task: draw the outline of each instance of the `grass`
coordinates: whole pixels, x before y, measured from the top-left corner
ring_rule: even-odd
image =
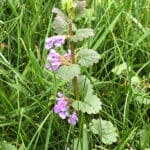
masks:
[[[104,107],[98,116],[93,116],[83,115],[83,119],[78,126],[73,128],[57,117],[53,112],[53,107],[55,103],[56,94],[58,90],[66,92],[65,86],[65,82],[60,81],[54,73],[50,72],[45,69],[46,51],[44,48],[45,37],[54,35],[54,31],[52,27],[53,15],[51,11],[54,6],[60,7],[60,3],[53,0],[46,1],[44,0],[35,0],[29,1],[17,0],[0,1],[0,91],[0,141],[7,141],[12,144],[21,149],[30,150],[60,150],[65,149],[66,145],[70,145],[72,139],[78,137],[83,137],[82,145],[89,145],[89,150],[95,149],[110,150],[122,150],[131,148],[144,150],[150,147],[150,124],[149,120],[150,112],[150,105],[141,104],[136,101],[136,96],[133,92],[131,86],[131,77],[136,74],[141,78],[143,88],[149,95],[150,81],[150,0],[136,1],[128,0],[124,1],[120,0],[114,0],[102,1],[94,0],[88,2],[88,8],[92,8],[88,18],[83,19],[83,21],[78,23],[79,28],[89,27],[94,28],[95,36],[83,42],[82,46],[87,46],[103,55],[99,63],[85,72],[89,77],[93,76],[98,81],[93,83],[96,92],[101,99]],[[118,135],[118,142],[111,145],[103,145],[100,138],[89,133],[83,128],[83,123],[88,124],[91,118],[96,118],[99,116],[106,120],[110,120],[117,129]],[[113,74],[111,70],[117,65],[121,64],[127,62],[128,68],[127,73],[122,77]],[[75,47],[81,46],[80,42]],[[132,71],[128,70],[130,66]]]

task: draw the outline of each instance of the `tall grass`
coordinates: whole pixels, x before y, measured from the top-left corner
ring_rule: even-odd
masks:
[[[88,1],[87,8],[91,9],[91,13],[88,18],[84,18],[83,21],[78,23],[78,26],[82,28],[87,27],[93,28],[95,33],[94,37],[76,45],[75,47],[88,45],[89,48],[97,50],[102,55],[102,59],[98,64],[91,68],[85,73],[90,77],[92,74],[98,82],[92,83],[103,103],[103,109],[98,116],[108,120],[112,121],[117,129],[119,136],[118,143],[109,146],[102,144],[99,138],[87,133],[81,124],[86,124],[91,117],[86,115],[84,116],[86,119],[76,127],[72,128],[67,124],[56,116],[53,112],[53,106],[55,102],[56,92],[59,90],[65,91],[64,87],[65,82],[60,81],[54,73],[50,72],[45,69],[46,50],[44,50],[44,43],[45,37],[54,35],[54,31],[52,27],[53,15],[51,11],[54,6],[60,7],[60,2],[53,0],[46,1],[44,0],[29,0],[25,1],[21,0],[15,0],[1,1],[0,2],[0,141],[5,140],[15,145],[19,148],[30,150],[61,150],[71,143],[71,140],[79,136],[84,138],[83,143],[89,146],[89,150],[94,149],[110,149],[122,150],[126,148],[143,149],[150,148],[150,125],[149,121],[150,109],[150,105],[139,104],[136,100],[131,88],[131,77],[137,73],[141,78],[146,87],[150,81],[150,0],[125,0],[115,0],[97,1],[99,0]],[[112,68],[124,62],[125,62],[132,68],[133,72],[128,71],[125,77],[121,78],[111,72]],[[148,93],[150,88],[145,87]],[[142,131],[144,133],[142,137],[140,136]]]

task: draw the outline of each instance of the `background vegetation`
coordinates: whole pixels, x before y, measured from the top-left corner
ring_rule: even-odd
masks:
[[[53,112],[53,107],[55,103],[56,94],[58,90],[65,91],[64,86],[65,83],[61,81],[51,72],[45,70],[45,61],[47,52],[44,47],[46,37],[54,35],[54,31],[52,27],[53,15],[51,11],[53,7],[57,7],[61,8],[60,2],[55,0],[7,0],[0,0],[0,141],[6,141],[21,149],[52,150],[60,150],[65,149],[67,142],[70,146],[72,138],[80,137],[82,129],[81,122],[73,129],[65,122],[57,117]],[[95,149],[110,150],[114,149],[119,150],[129,149],[144,150],[150,148],[150,104],[150,83],[150,0],[125,0],[127,1],[119,0],[89,0],[87,3],[88,12],[86,17],[83,17],[82,21],[78,22],[78,26],[81,28],[89,27],[95,30],[95,36],[81,43],[79,42],[76,46],[86,45],[90,48],[96,50],[103,56],[100,62],[88,70],[88,77],[93,76],[96,80],[93,85],[103,104],[103,108],[99,115],[93,116],[85,115],[82,124],[86,124],[92,118],[100,117],[111,121],[117,129],[118,135],[118,142],[111,145],[104,145],[96,135],[88,134],[88,144],[90,150]],[[139,77],[141,90],[143,93],[140,98],[140,103],[137,99],[137,95],[132,91],[131,78],[136,75]],[[111,71],[114,67],[123,63],[127,63],[126,74],[118,75]],[[145,105],[142,100],[144,94],[147,94],[147,101]]]

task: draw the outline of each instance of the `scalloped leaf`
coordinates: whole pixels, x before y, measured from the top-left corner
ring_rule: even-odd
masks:
[[[75,18],[76,20],[81,18],[85,13],[86,9],[86,1],[85,0],[81,1],[78,1],[78,0],[74,2],[75,10]]]
[[[72,105],[74,108],[78,110],[84,112],[82,113],[95,114],[99,113],[99,112],[102,108],[101,104],[102,106],[102,104],[99,98],[95,95],[93,95],[87,94],[84,99],[84,102],[78,101],[74,101]]]
[[[80,73],[80,69],[79,65],[75,64],[72,64],[68,66],[62,66],[58,69],[57,73],[60,78],[64,80],[69,81],[75,77],[76,76],[77,77]]]
[[[131,67],[127,65],[128,64],[124,62],[124,63],[117,65],[112,69],[112,72],[117,75],[120,75],[126,73],[128,69],[130,72],[131,68]]]
[[[67,18],[63,12],[59,9],[55,7],[52,9],[52,12],[56,14],[62,18],[62,19],[67,20]]]
[[[56,17],[54,19],[53,26],[55,30],[55,32],[59,34],[63,34],[67,33],[68,28],[67,30],[68,27],[67,18],[63,12],[59,9],[58,8],[54,8],[53,7],[52,12],[56,14]]]
[[[150,137],[148,138],[148,136],[147,138],[149,128],[144,126],[144,127],[137,132],[138,137],[139,136],[141,147],[143,147],[145,143],[145,140],[150,138]],[[150,150],[150,143],[147,142],[146,147],[149,147],[149,149]],[[146,150],[146,148],[144,149],[145,150]],[[147,149],[147,150],[148,150],[148,149]]]
[[[100,54],[99,54],[95,51],[91,49],[85,49],[80,51],[79,51],[78,55],[79,59],[78,63],[82,66],[88,67],[93,65],[93,64],[98,62],[101,58]]]
[[[7,142],[8,141],[1,141],[0,144],[0,150],[17,150],[17,148],[13,145],[12,144]]]
[[[136,75],[132,77],[131,80],[131,85],[133,88],[139,86],[141,84],[141,80],[139,76]]]
[[[71,40],[75,42],[84,40],[84,39],[89,37],[94,36],[94,33],[92,29],[90,28],[86,28],[82,29],[77,29],[75,35],[74,34],[71,38]]]
[[[116,129],[110,121],[108,121],[100,119],[93,119],[91,123],[90,124],[90,128],[93,133],[93,134],[97,134],[100,135],[101,140],[104,144],[108,144],[109,145],[117,141],[118,133],[117,135]]]
[[[137,102],[141,104],[149,105],[150,103],[150,97],[149,93],[145,90],[144,89],[141,85],[140,86],[141,80],[138,78],[134,78],[136,79],[131,78],[131,83],[132,91],[134,95],[134,97]]]
[[[54,28],[56,33],[61,34],[66,34],[67,33],[68,23],[60,16],[56,16],[54,20],[53,25]]]
[[[56,17],[54,19],[53,26],[55,30],[55,33],[62,35],[62,34],[66,35],[68,31],[69,22],[67,17],[65,15],[61,10],[57,8],[53,8],[52,11],[54,13],[56,13]],[[72,23],[72,30],[75,31],[76,31],[76,27],[75,24]]]

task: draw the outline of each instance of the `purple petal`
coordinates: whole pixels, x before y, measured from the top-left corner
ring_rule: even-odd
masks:
[[[60,112],[58,115],[61,117],[59,118],[65,119],[68,115],[69,114],[65,111],[66,112]]]
[[[62,44],[62,42],[58,41],[60,42],[56,42],[54,45],[57,47],[60,47]]]
[[[71,59],[71,50],[68,50],[68,53],[64,54],[64,57],[68,59]]]
[[[59,62],[55,62],[57,63],[52,63],[52,70],[54,71],[58,70],[59,66],[60,68],[61,63]]]
[[[52,66],[46,65],[47,67],[45,68],[49,68],[54,71],[55,71],[60,67],[61,63],[59,60],[59,57],[62,56],[53,49],[51,49],[47,57],[47,61],[49,61],[49,62],[51,65]]]
[[[48,50],[52,48],[53,46],[53,45],[57,47],[59,47],[63,44],[65,43],[65,36],[59,35],[55,36],[53,36],[49,38],[46,38],[45,41],[45,48]]]
[[[60,63],[59,60],[60,59],[54,58],[48,58],[48,62],[49,60],[52,64],[56,63]]]
[[[59,113],[61,110],[59,105],[55,105],[54,107],[54,111],[55,113]]]
[[[52,48],[54,41],[50,38],[46,38],[45,41],[45,49],[47,49],[48,50]]]
[[[60,47],[63,43],[64,45],[65,40],[64,42],[64,39],[58,39],[56,40],[54,45],[57,47]]]
[[[76,124],[78,120],[78,118],[75,111],[74,111],[68,120],[68,124],[69,123],[73,125],[77,125]]]
[[[51,65],[48,63],[45,64],[46,69],[51,69]]]
[[[54,112],[57,113],[63,112],[67,111],[66,107],[63,107],[59,105],[55,105],[54,108]]]
[[[65,98],[59,98],[59,101],[58,99],[57,104],[65,106],[67,106],[68,102],[65,100],[63,99]]]
[[[60,92],[57,93],[58,97],[64,97],[64,95]]]
[[[48,55],[50,57],[60,58],[58,57],[62,56],[53,49],[51,49]]]

